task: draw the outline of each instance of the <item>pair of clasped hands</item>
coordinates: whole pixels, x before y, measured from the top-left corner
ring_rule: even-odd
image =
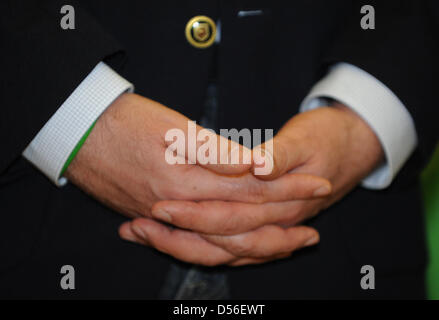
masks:
[[[236,266],[262,263],[290,256],[295,250],[317,244],[320,240],[318,230],[300,224],[340,199],[350,191],[382,161],[383,155],[379,141],[365,122],[347,107],[338,103],[296,115],[289,120],[273,139],[273,147],[260,153],[262,159],[246,164],[170,164],[165,161],[165,153],[168,146],[165,137],[167,131],[176,128],[187,132],[189,118],[152,100],[135,94],[124,93],[102,114],[84,145],[68,169],[66,175],[77,186],[106,205],[133,219],[120,225],[119,234],[123,239],[152,247],[185,262],[209,266],[222,265]],[[254,175],[255,167],[264,165],[268,170],[268,175]],[[231,143],[229,150],[239,150],[240,154],[245,150]]]

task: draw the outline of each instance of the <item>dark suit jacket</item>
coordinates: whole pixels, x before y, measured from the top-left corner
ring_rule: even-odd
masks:
[[[120,240],[116,229],[126,218],[105,207],[71,184],[60,190],[21,157],[21,153],[44,124],[99,61],[104,60],[135,85],[137,93],[158,101],[196,120],[200,118],[211,66],[216,65],[218,75],[221,128],[278,128],[298,111],[299,104],[316,81],[325,74],[327,66],[338,61],[351,63],[369,72],[388,86],[403,102],[414,118],[420,145],[390,188],[383,191],[371,191],[358,187],[340,202],[308,222],[321,232],[321,244],[298,252],[288,259],[264,265],[223,270],[229,273],[233,298],[341,298],[424,297],[423,275],[426,264],[423,218],[419,190],[418,175],[436,143],[438,113],[434,77],[438,53],[434,51],[436,23],[431,2],[409,1],[291,1],[287,4],[274,1],[209,1],[205,0],[119,1],[97,0],[70,2],[76,13],[76,30],[62,30],[60,9],[65,3],[57,1],[11,1],[0,2],[2,36],[0,126],[1,147],[0,166],[0,206],[2,230],[0,234],[0,297],[111,298],[155,298],[172,259],[147,248]],[[193,47],[185,40],[184,29],[189,18],[201,14],[222,20],[222,40],[216,56],[213,48],[202,50]],[[59,285],[61,265],[72,264],[76,271],[76,291],[62,291]],[[363,291],[360,287],[360,268],[368,263],[376,269],[376,291]],[[376,29],[365,31],[360,28],[360,6],[373,3],[376,13]],[[264,15],[238,18],[237,11],[262,8]]]

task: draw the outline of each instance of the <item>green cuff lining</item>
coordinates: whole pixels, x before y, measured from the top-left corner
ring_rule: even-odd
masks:
[[[60,174],[60,177],[62,177],[69,166],[85,142],[95,125],[97,120],[96,120],[86,132],[82,137],[73,150],[66,161]]]

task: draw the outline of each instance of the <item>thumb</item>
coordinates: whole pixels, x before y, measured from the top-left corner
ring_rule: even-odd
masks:
[[[252,167],[251,154],[252,153],[250,149],[238,143],[221,136],[217,134],[218,148],[218,157],[219,161],[216,163],[212,163],[202,164],[202,166],[219,174],[230,175],[239,175],[250,172],[250,168]]]
[[[278,135],[262,144],[252,150],[252,170],[254,175],[261,180],[273,180],[301,165],[305,163],[307,158],[307,152],[300,142],[284,136]]]

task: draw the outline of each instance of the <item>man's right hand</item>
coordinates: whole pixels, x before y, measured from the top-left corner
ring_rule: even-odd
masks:
[[[165,140],[165,134],[170,129],[178,128],[187,133],[187,124],[188,118],[158,103],[135,94],[125,93],[115,100],[101,116],[86,141],[66,172],[66,177],[72,182],[83,190],[117,211],[130,217],[150,216],[149,210],[153,203],[161,199],[211,199],[216,195],[225,199],[229,197],[233,198],[234,192],[241,186],[226,182],[226,179],[196,165],[169,165],[165,160],[165,151],[167,147]],[[213,167],[231,174],[239,174],[248,170],[251,165],[234,165],[221,168]],[[217,195],[218,190],[222,191]]]

